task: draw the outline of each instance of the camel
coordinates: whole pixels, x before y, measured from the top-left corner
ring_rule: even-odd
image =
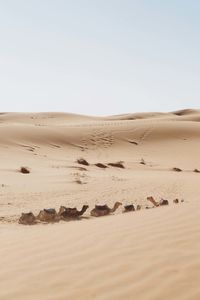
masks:
[[[169,205],[169,204],[168,200],[162,199],[161,199],[159,203],[160,206]]]
[[[151,202],[154,206],[155,207],[167,205],[169,205],[169,204],[168,200],[162,199],[158,202],[156,201],[155,200],[153,197],[147,197],[147,200]]]
[[[147,200],[151,202],[155,207],[158,207],[159,205],[159,203],[155,201],[156,200],[152,197],[147,197]]]
[[[141,205],[137,205],[136,210],[141,210],[142,206],[141,208]]]
[[[121,205],[123,204],[121,202],[117,202],[115,203],[113,208],[110,208],[106,205],[95,205],[95,208],[90,212],[91,216],[98,217],[99,217],[103,216],[108,215],[115,212],[117,208]]]
[[[69,208],[62,206],[60,208],[58,215],[59,215],[61,219],[73,218],[77,218],[83,215],[86,210],[87,210],[89,206],[87,205],[83,205],[82,209],[79,211],[78,212],[77,208]]]
[[[51,209],[47,209],[41,210],[37,217],[38,220],[44,222],[55,222],[59,220],[58,217],[58,216],[55,209],[49,208]]]
[[[125,208],[124,212],[125,212],[135,211],[135,209],[134,205],[130,204],[132,205],[128,205],[124,206],[124,210]]]
[[[36,218],[32,212],[28,212],[30,213],[22,213],[21,217],[20,217],[18,222],[19,224],[28,225],[32,225],[36,223]]]

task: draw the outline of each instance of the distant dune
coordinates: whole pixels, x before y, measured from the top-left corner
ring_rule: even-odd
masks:
[[[200,174],[194,170],[200,170],[200,110],[187,109],[168,113],[141,113],[102,117],[85,116],[63,113],[0,113],[0,234],[1,238],[0,257],[0,300],[31,300],[36,299],[49,300],[88,299],[108,300],[135,299],[140,300],[200,300],[199,278],[200,274],[200,204],[199,200],[200,188]],[[61,205],[80,208],[86,203],[90,208],[85,214],[83,220],[67,222],[62,221],[56,224],[39,224],[32,226],[24,226],[17,223],[21,213],[32,211],[36,216],[42,208],[54,208],[58,210]],[[123,206],[118,209],[114,215],[100,218],[91,217],[89,212],[97,204],[108,204],[111,208],[116,201],[120,201],[124,205],[131,204],[143,206],[140,211],[123,214]],[[147,200],[147,196],[154,196],[158,201],[162,198],[169,200],[169,206],[150,209],[144,208],[151,207]],[[77,163],[77,158],[84,158],[89,164],[84,166]],[[31,173],[24,174],[20,171],[20,167],[26,167]],[[177,205],[173,203],[174,198],[185,199]],[[122,162],[124,169],[113,166],[117,162]],[[179,168],[181,172],[175,172],[174,168]]]

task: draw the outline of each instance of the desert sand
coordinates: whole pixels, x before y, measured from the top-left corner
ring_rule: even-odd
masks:
[[[144,113],[102,117],[94,117],[60,113],[0,113],[0,267],[0,300],[7,300],[63,300],[82,299],[115,300],[119,299],[156,300],[200,300],[200,204],[199,200],[200,188],[200,173],[193,171],[200,168],[199,152],[200,148],[200,110],[188,110],[167,113]],[[31,211],[37,215],[42,208],[58,208],[62,205],[80,208],[85,204],[90,207],[81,220],[29,226],[17,224],[21,213]],[[99,218],[90,217],[90,211],[97,204],[108,204],[111,208],[117,200],[125,204],[141,204],[142,210],[123,214],[123,205],[112,215]],[[169,206],[150,209],[144,208],[153,206],[145,200],[149,196],[154,196],[156,200],[169,199]],[[106,164],[123,161],[124,169],[110,166],[104,169],[97,167],[96,163]],[[82,156],[91,165],[87,166],[80,165],[75,161]],[[30,174],[23,174],[18,171],[23,166],[30,168]],[[176,197],[185,201],[178,204],[172,203]],[[175,167],[180,168],[182,172],[172,171]]]

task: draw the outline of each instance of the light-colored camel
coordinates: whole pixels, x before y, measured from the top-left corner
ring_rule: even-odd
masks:
[[[117,208],[121,205],[123,204],[121,202],[117,202],[115,203],[113,208],[110,208],[106,205],[95,205],[95,208],[90,212],[91,216],[98,217],[108,215],[115,212]]]
[[[77,218],[83,215],[86,210],[87,210],[89,206],[87,205],[83,205],[82,209],[79,211],[78,212],[77,208],[70,208],[62,206],[61,206],[58,214],[60,218],[60,219]]]
[[[36,223],[36,218],[32,212],[28,212],[30,213],[22,213],[21,217],[20,217],[18,222],[19,224],[28,225],[32,225]]]
[[[51,208],[52,209],[45,209],[41,210],[37,217],[38,220],[42,222],[55,222],[59,220],[58,216],[56,212],[56,210]]]

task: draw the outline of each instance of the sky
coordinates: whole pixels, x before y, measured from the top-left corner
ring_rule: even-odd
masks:
[[[0,0],[0,111],[4,112],[13,111],[29,112],[34,111],[55,111],[76,113],[90,115],[102,115],[154,111],[171,111],[186,108],[200,108],[200,0],[169,0],[165,1],[153,0]]]

